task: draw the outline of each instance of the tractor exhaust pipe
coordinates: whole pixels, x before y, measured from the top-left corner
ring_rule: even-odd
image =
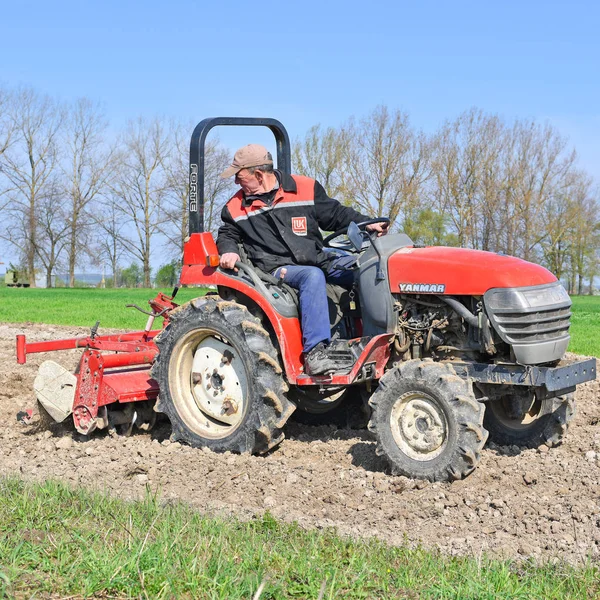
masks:
[[[464,305],[460,302],[454,298],[449,297],[441,295],[437,297],[446,303],[455,310],[455,312],[461,316],[465,321],[477,329],[479,326],[478,318]]]

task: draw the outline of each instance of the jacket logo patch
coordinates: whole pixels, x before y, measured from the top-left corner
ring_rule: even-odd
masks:
[[[292,230],[294,234],[302,236],[307,236],[307,217],[303,216],[304,217],[292,217]]]

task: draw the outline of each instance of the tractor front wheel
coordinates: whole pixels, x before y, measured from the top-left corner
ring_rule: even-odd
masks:
[[[375,434],[377,442],[377,454],[387,457],[393,474],[432,481],[451,481],[463,478],[474,470],[480,459],[480,453],[487,438],[487,432],[483,427],[484,408],[475,398],[471,385],[456,375],[451,366],[427,361],[413,360],[401,364],[384,375],[369,402],[373,412],[368,429]]]
[[[171,312],[169,325],[155,339],[159,352],[152,370],[152,377],[159,383],[159,395],[155,410],[167,414],[172,426],[172,440],[179,440],[195,447],[207,447],[217,452],[264,453],[285,438],[282,429],[295,407],[286,397],[287,386],[284,382],[276,351],[267,332],[258,319],[252,316],[243,305],[212,297],[197,298]]]

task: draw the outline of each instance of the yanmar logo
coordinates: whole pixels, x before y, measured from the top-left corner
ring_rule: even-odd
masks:
[[[296,235],[305,236],[307,235],[307,217],[292,217],[292,230]]]
[[[445,289],[445,284],[436,284],[414,283],[400,283],[399,286],[401,292],[410,293],[444,293]]]

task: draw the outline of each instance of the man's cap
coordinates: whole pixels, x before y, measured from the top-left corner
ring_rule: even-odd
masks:
[[[261,166],[267,164],[273,165],[273,161],[270,154],[264,146],[257,144],[249,144],[236,151],[231,166],[220,174],[220,178],[228,178],[234,175],[239,171],[246,168]]]

